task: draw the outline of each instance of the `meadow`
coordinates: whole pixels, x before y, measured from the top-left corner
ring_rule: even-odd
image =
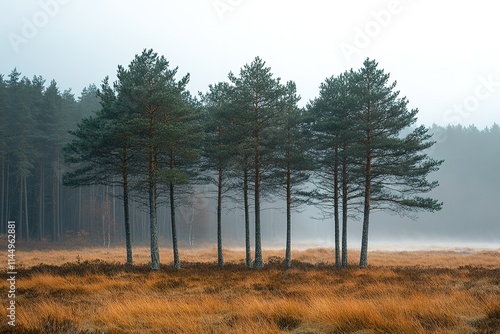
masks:
[[[264,250],[265,268],[257,270],[244,268],[244,250],[227,248],[224,253],[226,265],[222,270],[216,266],[216,248],[189,249],[181,252],[181,269],[173,269],[170,249],[161,249],[162,268],[157,272],[151,272],[148,267],[149,251],[147,247],[134,247],[134,266],[124,266],[124,248],[93,248],[47,249],[21,246],[16,254],[18,265],[16,293],[16,327],[7,326],[5,306],[0,312],[2,319],[0,333],[114,333],[355,333],[360,334],[383,333],[500,333],[500,250],[424,251],[373,251],[369,253],[369,268],[361,269],[356,266],[359,253],[353,250],[349,254],[353,264],[344,270],[333,267],[333,250],[327,247],[293,251],[293,269],[283,270],[283,250]],[[0,296],[7,301],[8,283],[3,279],[0,289]]]

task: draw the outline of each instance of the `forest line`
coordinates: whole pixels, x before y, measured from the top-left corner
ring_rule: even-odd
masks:
[[[441,200],[421,196],[439,185],[426,177],[443,163],[426,155],[434,143],[428,128],[415,126],[418,110],[407,110],[407,98],[401,97],[386,73],[372,60],[367,59],[358,71],[352,70],[327,78],[320,88],[319,96],[304,108],[296,106],[299,99],[294,82],[281,83],[258,56],[251,64],[244,65],[238,75],[230,73],[227,81],[211,85],[208,92],[195,97],[186,90],[189,74],[177,81],[175,68],[171,67],[166,59],[150,50],[144,50],[126,67],[118,66],[117,82],[111,84],[106,77],[100,87],[88,86],[77,101],[70,91],[60,92],[54,80],[47,88],[42,77],[22,78],[16,70],[0,82],[2,184],[1,218],[18,220],[19,236],[23,238],[62,240],[67,232],[71,238],[91,236],[104,242],[126,241],[127,263],[132,263],[132,230],[140,226],[130,218],[129,197],[134,199],[133,207],[143,205],[147,214],[145,235],[151,238],[151,269],[159,269],[158,236],[159,231],[158,212],[165,203],[170,210],[169,224],[175,267],[181,266],[177,246],[179,203],[189,203],[201,185],[216,190],[216,212],[218,263],[223,267],[222,246],[223,202],[238,202],[244,214],[246,266],[261,267],[261,203],[280,197],[285,200],[287,234],[285,266],[291,266],[291,248],[292,210],[297,205],[318,205],[331,217],[335,228],[335,260],[338,267],[347,265],[347,222],[354,214],[363,218],[363,230],[360,266],[367,266],[368,233],[370,212],[375,209],[403,213],[440,210]],[[254,228],[255,255],[250,252],[250,225]],[[92,215],[85,213],[84,202],[95,203]],[[488,133],[499,132],[495,124]],[[116,208],[123,204],[123,213]]]

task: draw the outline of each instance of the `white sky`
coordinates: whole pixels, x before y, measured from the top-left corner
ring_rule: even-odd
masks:
[[[227,80],[228,71],[235,72],[258,56],[264,59],[275,75],[283,80],[294,80],[302,97],[301,106],[318,95],[319,85],[325,78],[351,68],[359,68],[366,57],[374,58],[398,83],[397,87],[410,101],[410,107],[419,109],[419,124],[474,124],[480,128],[500,122],[500,21],[495,1],[365,0],[356,1],[312,0],[145,0],[141,1],[95,0],[0,0],[0,73],[8,75],[15,66],[25,76],[41,75],[48,81],[55,79],[62,90],[71,88],[77,97],[83,88],[92,83],[99,84],[107,74],[114,80],[117,65],[127,66],[136,54],[149,47],[165,56],[173,66],[178,66],[180,75],[191,73],[190,89],[192,93],[205,92],[209,84]],[[351,50],[350,56],[342,48]]]

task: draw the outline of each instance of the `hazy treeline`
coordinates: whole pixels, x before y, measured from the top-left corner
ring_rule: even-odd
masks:
[[[149,145],[149,150],[141,151],[130,166],[131,181],[129,212],[131,242],[150,242],[152,218],[157,221],[158,238],[170,243],[174,236],[191,244],[199,241],[244,240],[249,251],[249,230],[258,231],[264,239],[276,238],[276,233],[290,233],[285,227],[295,204],[319,205],[327,211],[335,229],[336,246],[340,245],[338,225],[343,217],[343,195],[354,209],[345,219],[360,218],[363,190],[354,186],[363,182],[358,171],[363,153],[357,143],[361,140],[345,129],[350,128],[359,132],[346,117],[346,123],[329,124],[331,116],[349,108],[341,103],[350,103],[351,115],[364,108],[349,100],[329,99],[329,95],[344,90],[344,97],[354,93],[358,84],[351,87],[349,73],[327,79],[320,89],[320,96],[305,108],[297,108],[298,96],[293,82],[281,84],[258,57],[252,64],[244,66],[239,76],[230,73],[229,82],[212,85],[207,93],[195,99],[182,87],[188,79],[174,80],[175,71],[170,72],[171,85],[180,99],[176,101],[159,89],[150,107],[162,99],[181,109],[181,115],[192,126],[186,130],[176,123],[180,143],[192,134],[190,152],[168,162],[175,152],[163,156],[174,144],[172,132],[148,142],[143,138],[132,139],[130,148]],[[57,241],[64,240],[77,240],[108,245],[122,243],[125,238],[122,184],[117,171],[94,170],[96,179],[77,179],[86,172],[73,174],[73,182],[90,185],[72,188],[63,185],[62,174],[75,172],[63,159],[63,150],[74,136],[85,135],[85,127],[99,126],[115,117],[123,117],[125,109],[132,116],[140,109],[138,102],[145,92],[132,85],[132,63],[128,69],[122,68],[121,87],[104,82],[99,89],[92,85],[85,89],[77,100],[70,91],[61,92],[54,81],[47,85],[42,77],[24,78],[15,70],[0,82],[0,117],[2,173],[1,232],[5,231],[7,220],[17,220],[19,237]],[[485,176],[492,172],[488,167],[495,156],[486,150],[473,150],[476,145],[498,151],[494,143],[499,143],[500,132],[497,124],[483,130],[458,126],[432,127],[430,132],[438,133],[438,143],[432,147],[425,130],[414,126],[416,112],[405,110],[405,100],[396,95],[391,100],[401,104],[398,113],[407,114],[407,118],[394,134],[399,138],[402,130],[413,133],[416,139],[430,143],[408,148],[429,153],[436,161],[456,157],[449,152],[469,146],[477,157],[469,160],[462,155],[464,161],[452,166],[445,163],[440,173],[448,178],[454,175],[461,182],[480,175],[462,171],[481,160]],[[249,129],[236,122],[250,122],[258,113],[239,114],[239,120],[230,116],[245,105],[252,105],[252,96],[246,89],[253,78],[263,84],[253,111],[260,108],[264,116]],[[282,204],[281,212],[289,211],[284,217],[262,213],[262,218],[255,217],[260,205],[271,207],[278,202]],[[373,198],[383,202],[399,201],[375,188]],[[342,159],[351,157],[350,161],[345,160],[351,179],[341,183]],[[293,228],[299,230],[310,229],[310,222],[296,221]],[[389,182],[399,175],[393,171],[380,170],[387,175],[382,181]],[[332,160],[322,159],[323,167],[318,166],[315,156],[327,157],[326,152],[330,150]],[[406,206],[434,206],[437,202],[418,203],[418,198],[415,203],[405,202]],[[174,185],[181,188],[176,197],[179,201],[175,210],[172,193]],[[139,119],[132,117],[137,122],[121,132],[144,126]],[[387,77],[380,87],[388,88],[389,96],[393,93]],[[84,118],[97,120],[100,125],[80,122]],[[325,126],[340,136],[333,138],[325,131]],[[147,184],[154,200],[148,205]],[[100,138],[107,145],[117,137]],[[419,190],[430,191],[436,186],[429,184]],[[172,168],[151,170],[159,164],[167,166]],[[151,178],[145,177],[149,170],[155,173]],[[444,168],[454,169],[452,174],[445,173]],[[434,169],[429,165],[423,176]],[[176,218],[177,211],[177,230],[172,228]],[[338,170],[323,168],[329,164]],[[332,188],[323,185],[332,180]],[[152,208],[156,217],[150,217]],[[107,165],[116,166],[111,160]],[[338,263],[341,252],[337,251]],[[169,70],[167,61],[164,70]],[[323,123],[317,120],[326,117]]]
[[[1,170],[1,193],[0,214],[2,222],[0,232],[5,233],[8,220],[16,220],[18,238],[48,239],[57,241],[70,231],[87,230],[90,226],[84,226],[83,221],[85,215],[83,211],[79,212],[75,203],[85,202],[84,196],[91,195],[85,190],[74,191],[62,185],[62,175],[65,170],[62,148],[69,140],[68,129],[73,128],[79,120],[99,107],[99,103],[95,95],[96,87],[92,85],[82,91],[78,101],[70,90],[61,91],[54,80],[49,83],[39,75],[29,79],[22,76],[15,68],[8,76],[0,76],[0,148]]]

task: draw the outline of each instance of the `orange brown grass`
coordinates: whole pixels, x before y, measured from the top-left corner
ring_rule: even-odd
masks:
[[[293,252],[293,269],[283,270],[281,261],[284,251],[264,250],[264,258],[269,261],[262,270],[245,269],[243,250],[225,250],[226,267],[220,270],[216,265],[216,252],[214,248],[185,250],[181,252],[182,268],[177,270],[171,267],[171,256],[165,249],[161,254],[163,265],[159,272],[150,272],[148,268],[148,248],[134,248],[134,266],[125,266],[123,261],[115,261],[125,256],[122,248],[97,248],[61,250],[18,250],[17,257],[21,268],[18,273],[16,297],[16,328],[11,328],[4,323],[0,324],[1,333],[261,333],[497,333],[500,326],[500,264],[498,251],[459,252],[444,251],[422,252],[369,252],[370,268],[359,269],[354,265],[346,269],[335,269],[332,264],[333,249],[321,248]],[[0,285],[0,295],[7,296],[7,283]],[[359,254],[353,250],[349,255],[354,261]],[[0,316],[6,320],[6,311],[3,307]]]

